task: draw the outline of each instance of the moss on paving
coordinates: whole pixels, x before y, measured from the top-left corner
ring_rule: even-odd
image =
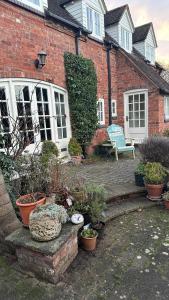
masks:
[[[164,245],[167,237],[169,237],[169,212],[161,208],[153,208],[142,211],[129,214],[116,219],[112,221],[106,226],[105,231],[104,238],[99,241],[97,249],[94,253],[90,253],[80,250],[78,256],[70,268],[64,275],[62,279],[56,286],[42,282],[19,273],[2,257],[0,259],[0,299],[11,300],[15,299],[54,300],[103,300],[101,299],[110,300],[122,299],[135,300],[157,300],[165,300],[169,299],[169,247]],[[6,295],[7,286],[10,286]]]

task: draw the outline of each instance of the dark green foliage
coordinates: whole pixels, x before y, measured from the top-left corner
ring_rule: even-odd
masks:
[[[82,149],[80,145],[77,141],[76,138],[71,138],[68,146],[69,154],[72,156],[78,156],[82,154]]]
[[[42,153],[41,160],[44,165],[47,165],[52,157],[53,155],[57,157],[58,157],[59,153],[58,149],[55,143],[51,141],[44,141],[42,145],[42,150],[41,155]]]
[[[81,232],[81,236],[85,238],[93,238],[97,236],[97,232],[94,230],[90,228],[89,229],[85,229]]]
[[[145,182],[148,184],[160,184],[164,183],[164,180],[166,176],[166,173],[162,165],[159,163],[153,162],[155,163],[147,163],[144,169],[145,171]]]
[[[137,165],[137,167],[135,171],[135,173],[140,175],[144,175],[145,171],[145,164],[141,162]]]
[[[15,194],[13,190],[13,182],[11,181],[12,177],[12,175],[14,175],[15,164],[11,157],[7,155],[4,153],[0,152],[0,168],[4,177],[4,179],[6,186],[8,192],[11,199],[14,204],[15,200]]]
[[[147,139],[146,138],[140,146],[139,145],[139,150],[141,154],[143,162],[158,162],[162,164],[164,166],[168,168],[169,168],[169,140],[167,137],[163,137],[157,136],[155,137],[151,137]]]
[[[97,80],[95,68],[93,63],[91,60],[83,58],[82,56],[78,56],[70,53],[65,53],[64,57],[65,61],[65,65],[68,91],[69,95],[69,101],[72,127],[73,135],[81,145],[85,145],[86,143],[91,141],[97,127],[98,120],[97,115]]]

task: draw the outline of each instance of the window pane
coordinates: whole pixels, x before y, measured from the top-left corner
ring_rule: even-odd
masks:
[[[58,138],[61,139],[62,139],[62,129],[60,128],[58,128]]]
[[[51,130],[47,130],[47,140],[51,140],[52,139],[51,136]]]
[[[6,102],[0,102],[0,106],[1,114],[2,118],[4,116],[8,116],[7,107],[7,106]]]
[[[139,125],[139,120],[135,120],[135,127],[137,127],[138,129]]]
[[[37,101],[42,101],[41,89],[38,87],[36,89],[36,95]]]
[[[29,90],[28,86],[25,86],[23,89],[23,98],[26,103],[26,101],[29,102],[30,100],[29,94]]]
[[[60,102],[64,103],[64,95],[62,94],[60,94]]]
[[[46,140],[45,135],[45,131],[43,130],[40,131],[41,141],[45,141]]]
[[[67,138],[67,129],[65,128],[63,128],[63,138]]]
[[[59,102],[59,94],[56,92],[54,93],[55,97],[55,102]]]
[[[145,120],[140,120],[140,127],[145,127]]]
[[[93,17],[92,8],[91,10],[88,6],[87,9],[87,29],[93,32]]]
[[[95,13],[95,31],[96,35],[100,36],[101,35],[100,28],[100,16],[96,11]]]
[[[42,89],[43,95],[43,100],[44,102],[48,102],[48,100],[47,89]]]
[[[4,88],[0,88],[0,100],[6,100],[5,88],[4,90]]]
[[[129,127],[132,128],[133,128],[133,123],[134,125],[133,120],[129,120]]]
[[[46,119],[45,117],[46,127],[46,128],[50,128],[50,118],[48,116]]]

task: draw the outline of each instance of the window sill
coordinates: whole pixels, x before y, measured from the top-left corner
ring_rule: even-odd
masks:
[[[10,2],[27,10],[31,12],[44,17],[44,10],[40,9],[42,8],[36,9],[23,3],[18,0],[8,0],[8,2]]]
[[[117,120],[117,116],[112,116],[112,120]]]

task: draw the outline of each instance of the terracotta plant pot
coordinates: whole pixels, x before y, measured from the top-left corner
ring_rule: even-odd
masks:
[[[169,209],[169,200],[167,201],[168,200],[164,200],[165,207],[168,211]]]
[[[71,159],[74,165],[80,165],[82,161],[82,156],[80,155],[78,156],[72,156]]]
[[[88,251],[92,251],[96,249],[96,246],[98,234],[96,236],[92,238],[88,238],[82,237],[82,234],[81,237],[81,242],[83,249]]]
[[[161,197],[163,190],[164,184],[152,185],[154,184],[147,184],[145,185],[148,193],[148,196],[147,196],[149,200],[154,201],[160,200],[161,198]]]
[[[16,204],[19,208],[20,213],[22,220],[24,226],[28,227],[29,225],[29,217],[31,212],[35,209],[37,205],[41,205],[45,204],[46,200],[46,198],[44,194],[39,193],[37,193],[42,195],[42,198],[33,203],[27,203],[23,204],[19,202],[23,199],[27,200],[26,199],[30,198],[31,194],[29,194],[22,196],[18,199],[17,198]]]

